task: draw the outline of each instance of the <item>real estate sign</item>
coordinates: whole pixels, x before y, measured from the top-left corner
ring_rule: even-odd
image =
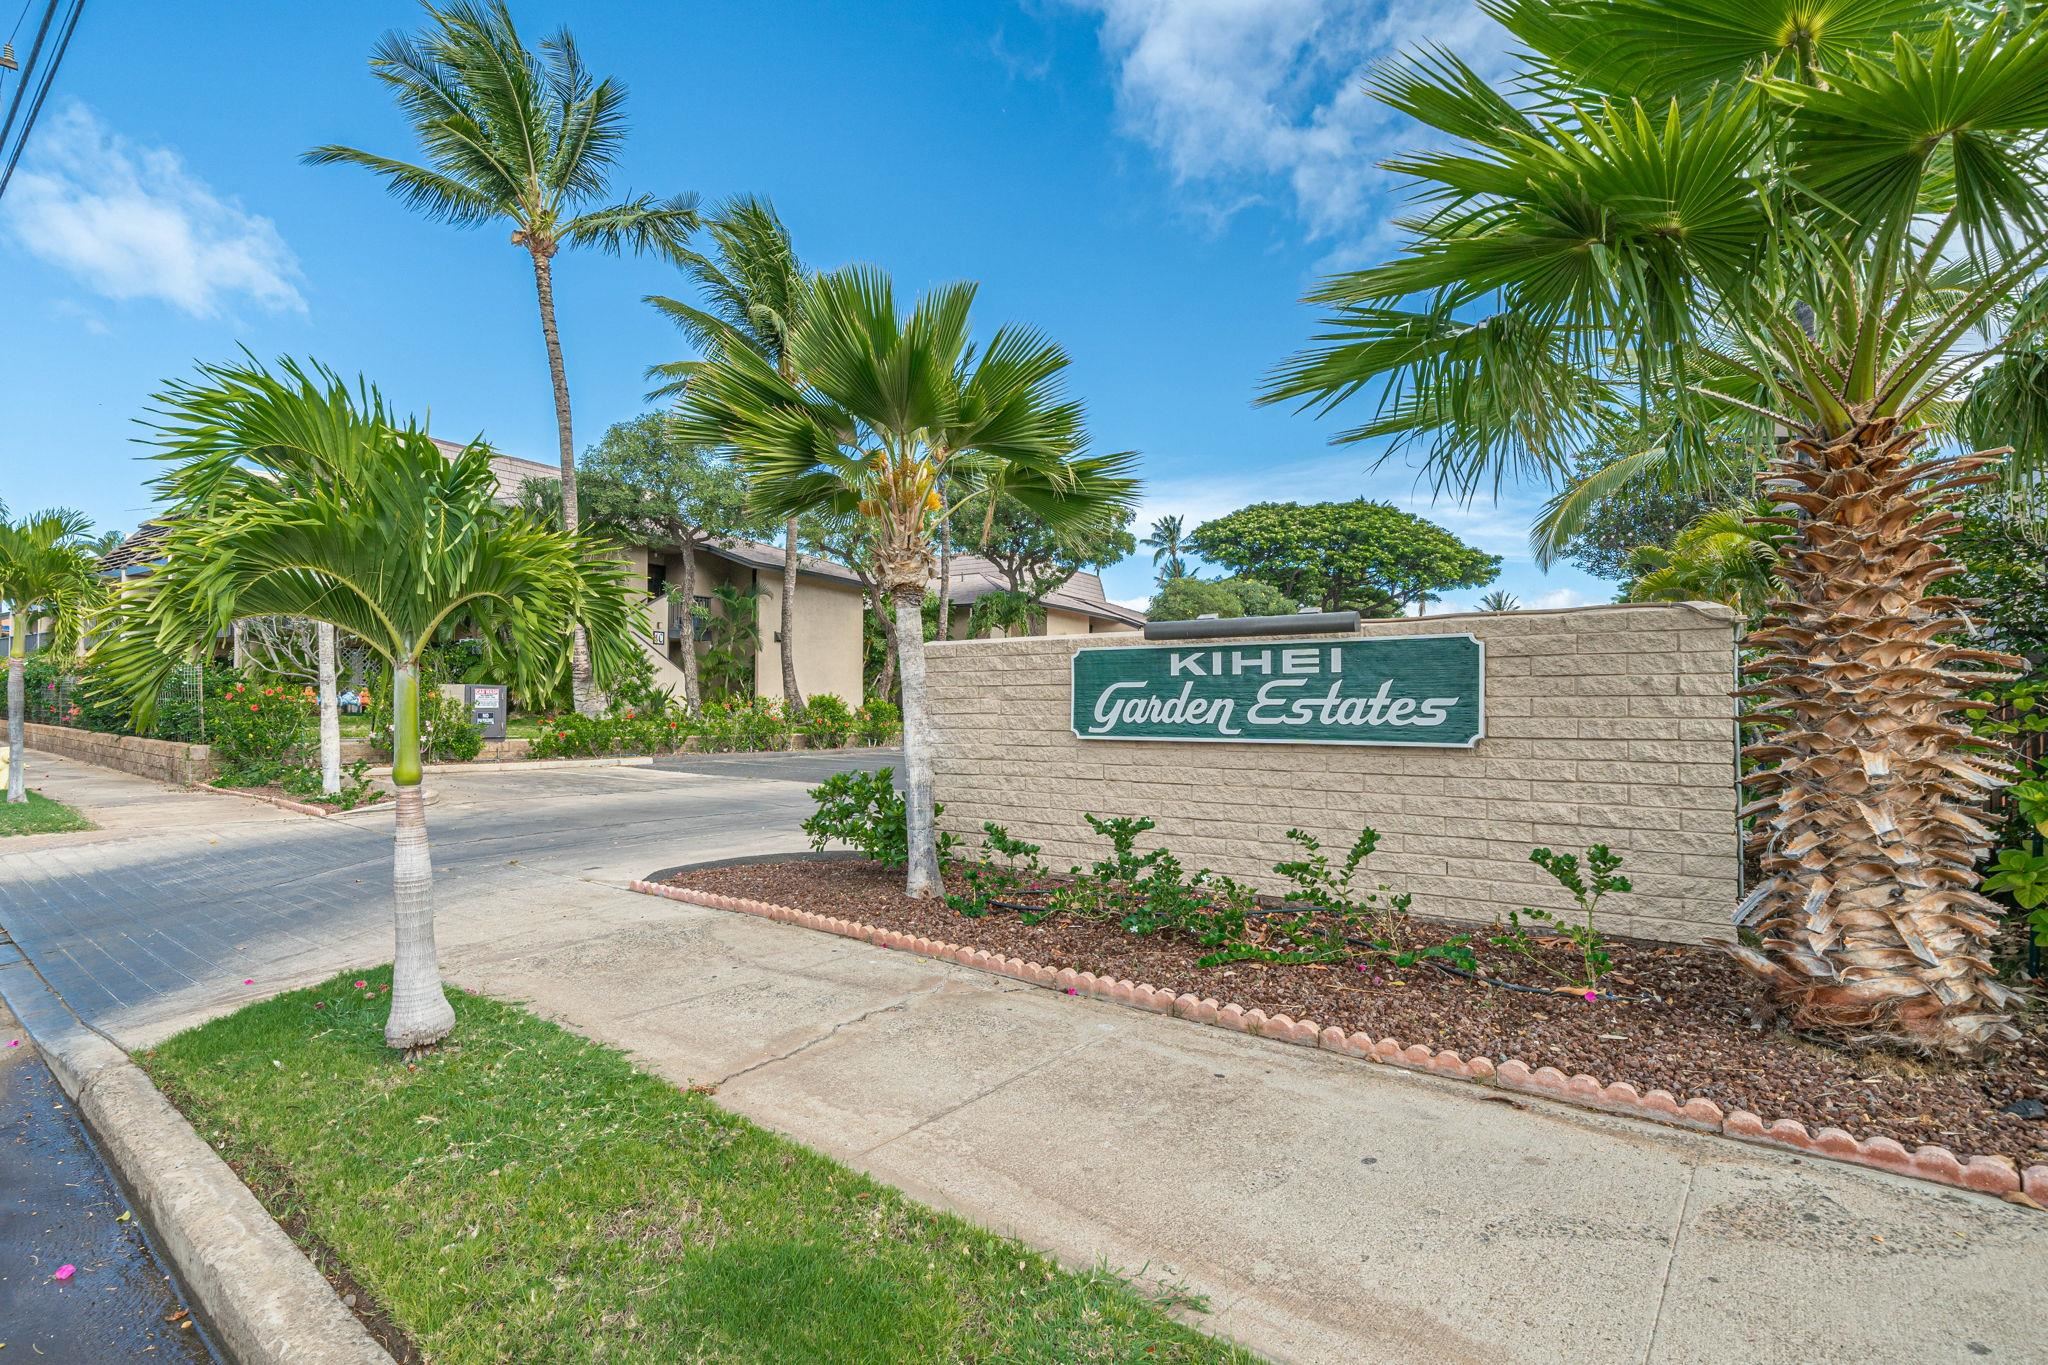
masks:
[[[1418,635],[1367,639],[1249,642],[1079,649],[1072,656],[1072,730],[1083,740],[1382,745],[1469,747],[1483,736],[1484,646],[1471,635]]]

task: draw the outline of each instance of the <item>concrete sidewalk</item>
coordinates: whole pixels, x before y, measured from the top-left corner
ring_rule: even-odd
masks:
[[[440,929],[450,978],[466,988],[512,998],[631,1053],[676,1083],[716,1084],[721,1103],[916,1194],[1085,1265],[1098,1260],[1208,1296],[1207,1326],[1279,1359],[1310,1361],[1828,1362],[2039,1360],[2048,1337],[2047,1216],[1959,1191],[1482,1090],[1022,986],[986,974],[768,921],[627,893],[616,884],[706,843],[684,818],[561,837],[533,860],[509,864],[502,843],[467,849],[491,824],[454,821]],[[323,937],[302,921],[288,976],[297,980],[388,957],[388,929],[364,908]],[[143,1045],[236,1004],[240,987],[169,994],[101,1021],[126,1046]],[[259,842],[264,858],[318,855],[336,822],[298,819],[287,843]],[[721,793],[687,784],[662,793],[670,809],[713,811]],[[796,847],[757,825],[730,843]]]

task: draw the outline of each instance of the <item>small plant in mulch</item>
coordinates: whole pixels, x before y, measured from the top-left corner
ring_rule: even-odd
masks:
[[[1589,846],[1583,870],[1576,853],[1556,853],[1546,847],[1533,850],[1530,857],[1573,897],[1584,922],[1571,924],[1548,911],[1529,907],[1510,913],[1507,924],[1491,940],[1494,946],[1513,952],[1564,983],[1569,990],[1582,993],[1589,1002],[1600,998],[1602,979],[1613,965],[1606,939],[1595,927],[1595,911],[1605,895],[1632,891],[1630,879],[1619,874],[1623,859],[1602,843]],[[1551,927],[1581,953],[1581,972],[1577,975],[1558,969],[1536,951],[1536,945],[1522,923],[1526,920]]]
[[[818,852],[833,840],[857,848],[865,857],[889,867],[904,867],[908,857],[907,815],[904,797],[894,786],[893,769],[885,767],[871,772],[841,772],[809,791],[817,810],[800,825]],[[958,843],[956,835],[940,832],[937,851],[942,862],[949,859]],[[933,803],[934,820],[944,811],[943,804]]]

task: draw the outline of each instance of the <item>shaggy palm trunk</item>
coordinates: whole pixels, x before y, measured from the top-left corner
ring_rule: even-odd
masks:
[[[580,525],[569,391],[556,323],[550,263],[553,248],[527,243],[534,271],[542,329],[550,370],[558,433],[558,456],[560,468],[562,525],[565,530],[573,534]],[[571,671],[573,704],[579,714],[594,715],[602,708],[594,686],[588,640],[582,624],[578,623],[571,630]]]
[[[901,677],[906,817],[908,844],[906,895],[912,898],[935,898],[942,894],[933,812],[933,787],[923,633],[923,590],[921,586],[898,586],[893,593]]]
[[[25,652],[20,613],[17,612],[16,630],[11,634],[7,670],[7,738],[9,754],[9,767],[7,801],[11,804],[26,803],[24,756],[25,692]]]
[[[799,522],[797,517],[789,517],[785,526],[785,554],[782,575],[782,591],[780,609],[780,655],[786,714],[793,718],[801,716],[805,704],[798,685],[794,655],[794,606],[797,588],[799,545]]]
[[[682,607],[677,638],[681,648],[681,664],[684,675],[686,709],[692,716],[699,712],[701,699],[698,660],[695,645],[695,563],[693,547],[686,541],[682,547],[681,579]]]
[[[333,624],[316,622],[318,732],[322,791],[330,797],[340,792],[340,753],[341,749],[337,692],[336,633]]]
[[[454,1015],[442,986],[435,941],[431,865],[421,781],[418,663],[409,661],[394,669],[393,690],[394,746],[392,778],[396,789],[396,833],[393,872],[395,943],[391,1011],[384,1031],[388,1046],[409,1050],[432,1045],[453,1029]]]
[[[1982,819],[1984,802],[2008,771],[1996,745],[1975,737],[1963,719],[1981,705],[1964,697],[2020,661],[1944,642],[1967,634],[1966,602],[1929,592],[1956,565],[1941,554],[1940,535],[1957,519],[1945,508],[1996,455],[1913,459],[1924,433],[1878,419],[1831,440],[1793,439],[1767,473],[1765,496],[1797,514],[1798,536],[1778,570],[1791,598],[1749,640],[1770,652],[1754,666],[1762,680],[1742,693],[1762,699],[1748,718],[1778,731],[1745,752],[1764,769],[1749,777],[1763,881],[1737,914],[1761,936],[1762,948],[1736,947],[1797,1027],[1963,1055],[2017,1036],[2003,1012],[2015,997],[1994,976],[1989,950],[1999,908],[1976,891],[1978,862],[1994,836]]]
[[[880,625],[884,644],[884,656],[873,694],[884,701],[892,699],[895,691],[896,669],[896,638],[893,624],[884,609],[884,600],[878,585],[870,585],[868,589],[868,610]]]

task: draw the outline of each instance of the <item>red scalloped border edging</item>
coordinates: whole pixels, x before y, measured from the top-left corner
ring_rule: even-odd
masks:
[[[2022,1194],[2038,1204],[2048,1204],[2048,1165],[2030,1166],[2023,1174],[2009,1158],[1985,1155],[1962,1158],[1943,1145],[1923,1145],[1911,1150],[1888,1136],[1858,1139],[1840,1128],[1824,1127],[1811,1133],[1798,1119],[1767,1121],[1743,1109],[1727,1111],[1706,1098],[1681,1102],[1662,1088],[1643,1093],[1627,1082],[1602,1083],[1590,1074],[1567,1075],[1549,1066],[1533,1069],[1520,1060],[1500,1061],[1369,1036],[1215,1000],[1033,962],[746,898],[634,880],[628,883],[630,890],[697,905],[754,915],[972,967],[1050,989],[1423,1072],[1467,1080],[1632,1117],[1699,1130],[1999,1196]]]

